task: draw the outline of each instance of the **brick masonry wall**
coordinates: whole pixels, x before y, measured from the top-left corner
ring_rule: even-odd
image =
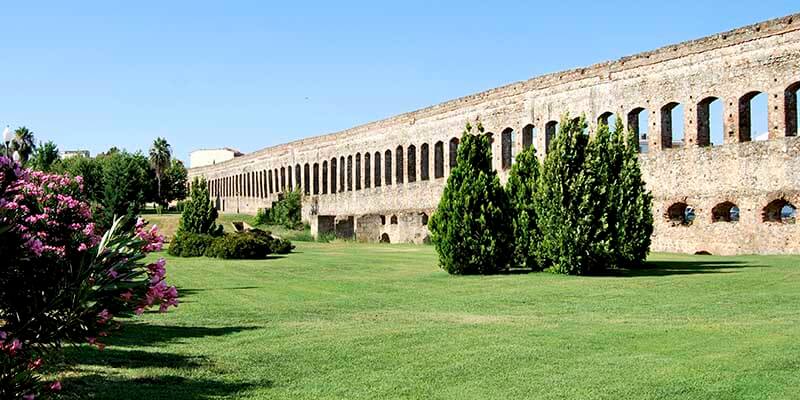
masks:
[[[508,154],[515,154],[529,139],[543,157],[548,129],[566,113],[585,115],[593,132],[598,120],[612,113],[620,116],[629,128],[647,132],[649,152],[640,156],[645,179],[654,196],[655,229],[653,251],[693,252],[706,251],[716,254],[769,253],[799,253],[800,225],[762,222],[762,209],[771,201],[781,197],[800,205],[798,161],[796,90],[800,83],[800,15],[793,15],[606,63],[538,77],[339,132],[267,148],[221,164],[189,170],[190,177],[202,176],[210,180],[213,197],[222,211],[255,213],[258,208],[268,207],[289,187],[300,186],[306,193],[303,216],[314,227],[319,216],[354,217],[353,232],[360,240],[376,241],[386,234],[391,242],[424,242],[428,233],[422,218],[435,210],[449,171],[450,142],[459,138],[466,123],[479,121],[494,136],[493,161],[502,178],[507,178]],[[769,141],[750,142],[749,99],[759,92],[768,96]],[[724,145],[708,147],[708,100],[719,99],[723,104]],[[668,206],[679,201],[694,207],[698,218],[689,226],[674,226],[663,217]],[[724,201],[734,202],[742,211],[739,222],[711,222],[711,208]],[[671,126],[684,125],[684,147],[672,148]],[[683,104],[684,121],[671,121],[671,106]],[[375,162],[378,154],[381,162],[381,185],[377,188]],[[384,178],[387,154],[391,160],[391,184]],[[637,127],[639,112],[646,113],[648,127]],[[427,180],[422,152],[427,144]],[[397,216],[397,224],[375,222]],[[396,167],[401,164],[403,183],[399,183]],[[341,188],[342,165],[346,184]],[[331,194],[334,178],[338,186]],[[404,156],[398,159],[398,148]]]

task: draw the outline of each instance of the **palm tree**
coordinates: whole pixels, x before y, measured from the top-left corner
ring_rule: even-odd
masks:
[[[164,138],[159,137],[155,139],[149,153],[149,160],[151,165],[155,172],[157,180],[158,198],[160,203],[162,198],[161,193],[161,178],[164,171],[169,167],[171,160],[171,147]]]
[[[34,134],[34,132],[23,126],[15,130],[15,137],[12,143],[12,151],[16,151],[19,153],[22,163],[26,163],[29,158],[36,148]]]

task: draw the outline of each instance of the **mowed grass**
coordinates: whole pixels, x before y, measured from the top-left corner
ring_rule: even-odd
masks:
[[[298,230],[288,229],[282,226],[260,225],[256,225],[254,221],[255,216],[247,214],[220,214],[217,220],[217,224],[222,225],[225,231],[229,232],[233,232],[232,223],[243,221],[255,227],[272,233],[282,238],[294,241],[315,241],[307,227]],[[167,241],[171,240],[178,228],[181,214],[148,214],[143,217],[152,225],[157,225],[160,233],[165,236]]]
[[[169,279],[180,287],[184,301],[179,308],[166,314],[149,314],[130,322],[103,353],[89,348],[67,349],[67,361],[75,365],[64,379],[64,391],[75,399],[522,399],[797,399],[800,386],[800,257],[757,256],[728,258],[707,256],[653,255],[647,270],[602,277],[569,277],[545,273],[453,278],[437,268],[434,248],[427,246],[298,243],[297,254],[263,261],[224,261],[209,259],[168,259]]]

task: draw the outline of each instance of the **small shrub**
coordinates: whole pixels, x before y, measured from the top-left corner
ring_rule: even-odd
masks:
[[[223,227],[215,223],[218,216],[218,212],[209,199],[210,197],[206,180],[205,179],[195,178],[192,184],[191,191],[191,196],[185,207],[180,219],[178,231],[183,232],[199,234],[208,234],[215,236],[221,234]]]
[[[295,247],[288,241],[272,237],[269,232],[254,229],[246,232],[226,234],[213,240],[213,242],[205,251],[205,256],[226,259],[264,259],[270,254],[289,254]]]
[[[288,229],[298,229],[302,228],[301,214],[302,200],[302,192],[298,189],[285,194],[284,198],[274,203],[271,209],[267,209],[259,210],[254,221],[256,225],[278,225],[283,226]]]
[[[214,242],[214,237],[210,235],[180,232],[173,237],[167,252],[171,255],[181,257],[199,257],[204,255],[206,251]]]

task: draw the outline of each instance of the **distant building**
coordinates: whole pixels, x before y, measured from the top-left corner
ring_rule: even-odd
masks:
[[[194,151],[190,153],[190,168],[194,168],[199,167],[217,164],[243,155],[240,151],[229,148],[221,148],[219,149],[203,149]]]
[[[74,157],[84,157],[89,158],[91,153],[87,150],[72,150],[70,151],[63,151],[61,157],[62,159],[66,159]]]

